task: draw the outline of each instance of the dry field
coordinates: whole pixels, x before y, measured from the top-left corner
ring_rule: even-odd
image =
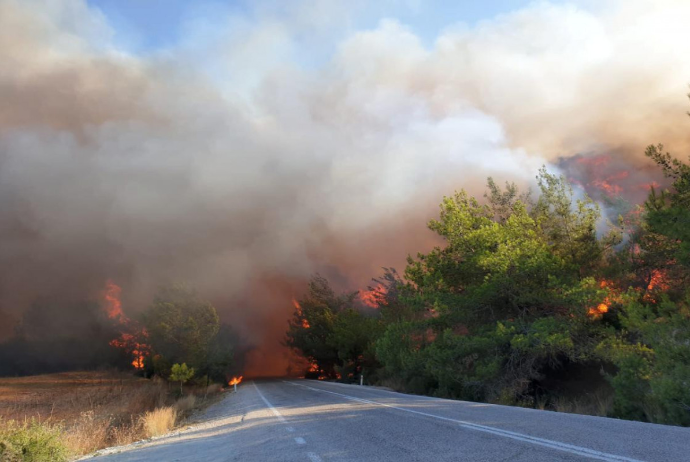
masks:
[[[60,427],[63,441],[72,455],[84,454],[108,446],[126,444],[137,440],[167,432],[196,408],[208,403],[207,393],[212,400],[219,390],[217,385],[208,394],[205,387],[186,387],[184,398],[176,401],[175,391],[178,386],[159,380],[148,380],[121,372],[71,372],[36,376],[9,378],[0,378],[0,425],[9,421],[28,422],[34,419],[45,425]]]

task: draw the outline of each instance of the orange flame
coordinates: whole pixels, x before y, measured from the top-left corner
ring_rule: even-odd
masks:
[[[242,382],[243,378],[243,376],[238,376],[240,377],[234,377],[227,383],[231,386],[237,385]]]
[[[366,291],[360,291],[359,296],[362,302],[366,305],[372,308],[379,308],[384,302],[387,291],[386,287],[379,283],[376,288],[370,288]]]
[[[623,188],[619,185],[614,182],[620,181],[626,179],[629,175],[629,171],[622,171],[611,175],[610,175],[605,178],[595,180],[591,182],[592,185],[602,190],[608,194],[613,196],[622,194]]]
[[[591,318],[596,319],[600,318],[604,314],[608,312],[612,301],[610,296],[606,296],[602,302],[595,307],[589,308],[587,313]],[[611,287],[611,282],[606,280],[602,280],[599,284],[600,288],[605,289],[603,288]]]
[[[120,301],[121,288],[109,279],[106,283],[106,287],[104,292],[105,306],[105,310],[108,318],[116,320],[123,321],[125,317],[121,307],[121,299]]]
[[[667,276],[666,271],[662,270],[654,269],[651,274],[650,280],[647,286],[647,292],[643,297],[645,301],[655,303],[657,302],[657,300],[653,293],[649,292],[665,291],[669,289],[669,284],[667,280]]]
[[[600,316],[608,312],[609,308],[608,304],[602,303],[595,308],[590,308],[588,311],[588,315],[595,318]]]
[[[303,316],[302,308],[298,301],[293,297],[292,300],[293,305],[298,314],[298,316]],[[306,318],[302,317],[301,322],[302,327],[306,329],[310,329],[310,324]]]
[[[669,286],[668,282],[666,280],[666,274],[661,270],[654,269],[652,273],[649,284],[648,285],[647,290],[652,290],[656,289],[661,290],[668,290]]]
[[[150,347],[146,344],[139,341],[139,340],[148,336],[146,330],[138,327],[123,312],[120,299],[121,288],[112,281],[108,279],[104,292],[105,310],[109,319],[116,321],[122,330],[119,337],[110,341],[109,345],[113,347],[122,349],[132,356],[131,364],[136,369],[141,371],[144,367],[145,358],[150,354]]]

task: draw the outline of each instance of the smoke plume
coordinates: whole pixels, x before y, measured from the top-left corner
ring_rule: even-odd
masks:
[[[642,153],[646,144],[662,142],[679,154],[688,150],[685,92],[690,78],[690,4],[685,0],[540,3],[472,25],[450,23],[430,41],[394,16],[397,9],[426,7],[387,2],[378,9],[356,2],[345,11],[339,2],[294,2],[278,11],[261,1],[242,11],[216,11],[203,22],[191,19],[177,44],[156,52],[136,53],[121,45],[103,13],[83,0],[0,0],[0,315],[17,320],[37,300],[55,300],[54,310],[69,310],[69,300],[97,299],[108,279],[122,287],[123,306],[130,316],[146,307],[159,284],[185,280],[216,305],[223,319],[232,323],[258,348],[249,366],[254,373],[281,374],[287,365],[280,343],[292,305],[310,275],[318,271],[344,290],[363,288],[382,266],[403,266],[406,255],[426,250],[436,241],[424,227],[442,197],[462,187],[480,195],[487,175],[528,185],[542,163],[580,176],[577,181],[588,183],[587,170],[567,168],[576,158],[606,155],[643,184],[649,182]]]

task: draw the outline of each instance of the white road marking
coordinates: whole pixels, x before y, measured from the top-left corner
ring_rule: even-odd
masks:
[[[312,387],[298,383],[287,381],[283,382],[315,391],[336,395],[354,401],[386,407],[401,411],[423,416],[456,423],[465,428],[525,442],[557,450],[571,453],[577,455],[609,462],[643,462],[636,459],[629,458],[622,456],[602,452],[582,447],[560,442],[495,428],[455,419],[445,417],[395,406],[387,404],[351,396],[335,392]]]
[[[287,423],[285,418],[265,397],[261,392],[255,382],[252,381],[252,383],[257,392],[260,397],[275,416],[279,418],[283,423]],[[308,452],[307,455],[311,462],[322,462],[322,459],[316,454],[312,452]],[[306,441],[303,437],[295,437],[294,439],[298,445],[305,445]],[[293,427],[289,426],[286,428],[288,432],[294,432],[295,430]]]
[[[309,458],[311,462],[322,462],[322,459],[316,454],[312,452],[308,452],[307,455]]]
[[[267,406],[272,412],[273,414],[281,420],[281,422],[286,423],[286,419],[280,413],[264,396],[259,389],[255,382],[252,382],[254,386],[254,387],[261,398]]]

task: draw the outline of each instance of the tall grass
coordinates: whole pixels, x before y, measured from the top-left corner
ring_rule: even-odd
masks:
[[[166,382],[162,380],[147,380],[116,372],[102,373],[79,372],[30,377],[0,379],[0,397],[5,405],[0,408],[0,438],[0,452],[0,461],[15,460],[4,455],[19,447],[16,438],[12,440],[7,437],[9,430],[19,434],[42,435],[40,429],[47,431],[61,442],[63,448],[71,455],[83,455],[105,447],[125,445],[149,437],[165,434],[196,409],[212,401],[203,399],[208,393],[211,398],[220,390],[216,387],[188,388],[186,396],[176,402]],[[48,459],[15,459],[20,460],[63,460],[56,456]],[[33,440],[24,438],[22,442],[31,445]]]
[[[583,395],[578,397],[569,399],[563,398],[555,400],[553,407],[558,412],[578,414],[585,415],[600,416],[604,417],[610,415],[613,408],[613,394],[609,392],[597,391],[598,392]]]
[[[197,399],[195,395],[188,395],[178,400],[175,404],[175,409],[179,415],[187,416],[196,408],[197,404]]]
[[[177,418],[177,411],[171,406],[155,409],[154,411],[146,412],[142,418],[143,427],[147,437],[152,437],[161,436],[169,432],[175,425]]]

